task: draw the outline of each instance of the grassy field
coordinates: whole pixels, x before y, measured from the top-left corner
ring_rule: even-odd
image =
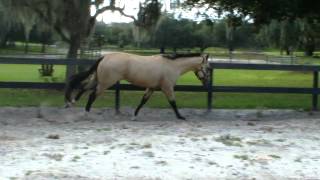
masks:
[[[215,85],[232,85],[255,86],[278,86],[283,87],[288,86],[311,87],[311,73],[305,72],[274,71],[266,71],[244,70],[215,70],[214,79]],[[0,65],[0,81],[42,82],[50,81],[51,82],[64,82],[65,78],[65,66],[55,65],[53,77],[41,77],[39,73],[40,65]],[[179,78],[178,84],[200,84],[200,81],[198,81],[193,73],[189,72]]]
[[[47,82],[45,81],[54,82],[64,82],[65,78],[65,73],[66,69],[65,66],[57,65],[54,66],[54,72],[53,77],[41,77],[39,71],[41,67],[41,65],[21,65],[5,64],[1,64],[0,67],[0,81],[8,81],[29,82]]]
[[[216,70],[214,76],[215,85],[224,86],[254,86],[293,87],[312,87],[312,74],[304,72],[272,71],[236,70]],[[311,95],[281,94],[262,94],[240,93],[214,93],[214,108],[282,108],[309,109],[311,106]],[[0,89],[0,106],[38,106],[42,105],[51,106],[63,106],[63,92],[51,90],[37,90],[15,89]],[[65,70],[64,66],[55,65],[53,77],[41,77],[39,73],[40,65],[6,65],[0,64],[0,81],[42,82],[64,82]],[[176,95],[177,102],[180,107],[206,108],[206,93],[177,92]],[[143,92],[133,92],[123,91],[121,94],[121,106],[136,106],[139,102]],[[94,107],[98,107],[113,106],[114,102],[114,91],[108,91],[94,103]],[[149,101],[146,106],[153,107],[169,107],[166,99],[161,92],[156,92]],[[187,73],[178,80],[178,84],[185,84],[190,85],[195,84],[200,85],[200,83],[196,78],[193,73]],[[220,54],[223,58],[229,54],[225,49],[217,48],[208,48],[208,52],[218,57]],[[158,49],[143,50],[131,49],[126,52],[145,54],[153,54],[158,53]],[[320,64],[320,59],[314,58],[307,58],[303,57],[302,60],[308,63]],[[40,46],[31,44],[31,52],[39,53]],[[4,54],[8,51],[17,52],[21,52],[21,49],[12,49],[0,50],[0,54]],[[77,106],[83,106],[87,98],[83,98]],[[235,54],[240,54],[239,57],[248,58],[246,54],[241,54],[242,50]],[[269,54],[278,54],[278,52],[270,49]],[[252,59],[257,58],[253,56]]]
[[[261,86],[296,87],[311,87],[312,81],[312,74],[308,73],[303,73],[283,71],[272,71],[236,70],[216,70],[214,76],[215,85]],[[283,108],[306,109],[310,108],[311,102],[311,95],[266,94],[221,93],[214,93],[214,108]],[[63,106],[63,92],[51,90],[35,90],[13,89],[0,89],[0,106],[37,106],[41,105],[52,106]],[[38,70],[39,66],[33,66],[26,65],[22,66],[16,65],[8,65],[4,66],[0,65],[0,81],[24,81],[41,82],[45,81],[64,82],[64,66],[55,67],[54,78],[43,78],[39,76]],[[177,102],[180,107],[206,108],[206,93],[199,93],[177,92],[176,95]],[[139,102],[144,92],[133,92],[123,91],[121,94],[121,106],[136,106]],[[149,101],[146,106],[153,107],[159,107],[164,108],[169,106],[165,97],[161,92],[156,92]],[[94,103],[94,107],[98,107],[113,106],[114,102],[114,91],[108,91]],[[201,84],[191,72],[184,75],[178,80],[178,84]],[[77,106],[83,106],[86,101],[85,97]]]
[[[238,109],[249,108],[266,108],[289,109],[310,109],[311,105],[311,95],[303,95],[269,94],[254,94],[232,93],[214,93],[214,108],[234,108]],[[1,101],[0,106],[14,106],[18,107],[27,106],[54,106],[63,107],[63,93],[58,91],[50,90],[34,90],[0,89],[0,97]],[[187,93],[177,92],[176,95],[177,103],[179,107],[190,108],[206,108],[206,93]],[[123,91],[121,94],[121,107],[126,106],[136,107],[140,101],[143,92],[133,92]],[[151,107],[166,108],[170,107],[164,95],[160,92],[156,92],[147,103],[145,107]],[[114,107],[114,91],[107,91],[104,95],[98,98],[93,107]],[[84,106],[87,98],[83,98],[76,106],[82,107]]]
[[[15,46],[3,48],[0,48],[0,54],[3,55],[18,55],[26,53],[23,51],[25,50],[24,43],[22,42],[17,42],[16,41]],[[28,54],[37,54],[41,53],[42,46],[41,44],[33,43],[29,43],[29,47],[28,52],[29,50]],[[47,45],[46,48],[46,52],[44,53],[57,53],[57,52],[56,48]]]

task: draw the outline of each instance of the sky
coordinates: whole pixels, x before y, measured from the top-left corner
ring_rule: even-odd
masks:
[[[196,15],[199,10],[194,8],[192,10],[188,10],[176,9],[174,10],[170,8],[170,0],[163,0],[162,3],[163,4],[162,11],[166,10],[167,12],[171,13],[175,12],[176,16],[180,16],[181,18],[185,18],[197,20],[198,21],[204,18],[199,17],[196,17]],[[134,21],[130,18],[125,17],[120,15],[121,14],[117,12],[105,11],[105,12],[97,17],[98,22],[99,21],[103,21],[108,24],[110,23],[117,22],[130,22]],[[139,2],[144,2],[144,0],[118,0],[116,6],[119,7],[125,7],[125,8],[124,12],[129,15],[133,15],[136,16],[138,12],[139,8]],[[92,12],[94,13],[96,9],[92,8]],[[180,0],[181,3],[182,0]]]

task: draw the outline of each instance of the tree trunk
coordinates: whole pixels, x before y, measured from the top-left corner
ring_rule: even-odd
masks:
[[[7,35],[5,35],[3,39],[2,39],[0,43],[0,47],[4,48],[7,47],[7,44],[9,36]]]
[[[233,52],[234,50],[233,41],[228,41],[228,48],[229,52]]]
[[[165,52],[165,47],[160,47],[160,54],[164,54]]]
[[[77,38],[79,36],[73,37],[71,37],[70,45],[69,48],[67,58],[72,60],[76,60],[77,58],[77,53],[80,47],[80,38],[81,37]],[[68,78],[76,73],[76,69],[77,69],[75,65],[67,65],[66,78]]]
[[[42,42],[41,53],[45,53],[46,51],[46,45],[47,44],[43,43]]]
[[[28,54],[29,50],[29,39],[27,38],[25,43],[24,52],[26,54]]]
[[[28,25],[28,27],[24,27],[25,42],[25,46],[24,53],[27,54],[28,54],[29,50],[29,46],[30,34],[31,29]]]
[[[48,42],[49,36],[50,36],[48,32],[42,32],[41,35],[41,41],[42,45],[41,49],[41,53],[45,53],[46,51],[46,45]]]
[[[173,53],[177,53],[177,48],[175,46],[173,49]]]
[[[307,43],[305,46],[305,56],[313,56],[314,50],[315,52],[315,47],[314,43]]]
[[[202,46],[201,48],[200,46],[200,52],[203,53],[206,48],[207,47]]]
[[[289,56],[290,54],[290,48],[287,47],[286,50],[286,55]]]
[[[313,56],[314,52],[314,50],[310,48],[311,49],[306,49],[305,51],[305,55],[308,56]]]

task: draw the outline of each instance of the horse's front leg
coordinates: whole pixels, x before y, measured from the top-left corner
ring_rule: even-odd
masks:
[[[78,101],[84,93],[85,91],[86,93],[86,89],[82,88],[78,91],[78,92],[74,99],[73,98],[72,103],[74,103]]]
[[[94,89],[89,96],[89,98],[85,108],[86,112],[89,112],[93,103],[96,99],[97,96],[101,95],[104,91],[104,90],[108,88],[109,86],[98,84]]]
[[[165,94],[169,102],[175,113],[177,118],[183,120],[185,120],[185,116],[184,118],[179,112],[176,104],[174,92],[173,86],[164,86],[162,87],[161,88],[162,92]]]
[[[148,100],[153,93],[154,91],[153,89],[147,88],[144,95],[141,100],[140,104],[139,104],[134,113],[135,118],[138,114],[139,112],[139,111],[142,107]]]

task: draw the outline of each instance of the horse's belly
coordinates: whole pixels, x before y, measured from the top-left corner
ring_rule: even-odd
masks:
[[[134,85],[147,88],[154,88],[158,87],[158,83],[156,82],[147,81],[143,80],[130,80],[128,81]]]
[[[125,79],[128,79],[126,80],[133,84],[137,86],[149,88],[155,88],[159,86],[159,82],[158,79],[154,79],[145,77],[140,77],[130,78],[130,77]]]
[[[163,75],[162,69],[160,65],[158,63],[156,64],[152,61],[148,62],[148,60],[146,64],[146,62],[143,63],[139,62],[128,64],[127,69],[128,70],[125,74],[125,79],[132,83],[132,84],[143,87],[155,88],[159,86],[159,81]]]

